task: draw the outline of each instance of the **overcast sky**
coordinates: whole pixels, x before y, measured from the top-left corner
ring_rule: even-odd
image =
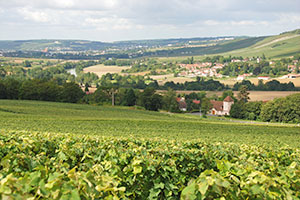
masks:
[[[253,36],[278,34],[282,32],[300,28],[300,0],[0,0],[0,40],[39,39],[82,39],[102,41],[112,41],[142,39],[175,38],[221,36],[231,36],[246,35]]]

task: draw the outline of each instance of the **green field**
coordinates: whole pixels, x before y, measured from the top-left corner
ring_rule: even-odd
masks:
[[[154,112],[135,110],[125,107],[110,108],[110,107],[70,104],[52,103],[29,101],[22,101],[0,100],[0,122],[1,126],[0,130],[10,130],[58,133],[71,133],[88,135],[111,136],[124,136],[144,138],[154,138],[175,139],[181,141],[200,140],[214,142],[228,142],[277,146],[288,145],[295,147],[300,147],[300,127],[295,127],[276,125],[272,126],[256,125],[249,125],[217,121],[215,120],[200,120],[199,117],[181,114],[167,114]]]
[[[296,125],[282,125],[278,124],[258,125],[235,123],[213,119],[201,119],[196,116],[181,114],[171,114],[136,110],[132,108],[83,105],[32,101],[0,100],[0,199],[186,199],[299,199],[300,193],[300,128]]]

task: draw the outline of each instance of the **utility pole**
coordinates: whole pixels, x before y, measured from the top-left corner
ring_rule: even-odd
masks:
[[[111,91],[112,93],[112,106],[114,106],[114,91],[113,87]]]
[[[201,103],[200,106],[200,114],[199,112],[200,118],[202,116],[201,111]]]

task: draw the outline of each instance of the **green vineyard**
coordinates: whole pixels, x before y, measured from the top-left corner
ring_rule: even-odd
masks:
[[[266,125],[241,124],[223,121],[200,119],[196,116],[150,112],[120,107],[113,108],[72,104],[52,103],[29,101],[4,101],[0,102],[0,199],[135,199],[300,199],[300,127],[293,125],[282,125],[278,124]]]

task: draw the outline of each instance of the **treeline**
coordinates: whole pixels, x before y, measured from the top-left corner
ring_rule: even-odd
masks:
[[[127,106],[140,106],[147,110],[158,111],[156,110],[162,109],[173,112],[179,112],[179,108],[176,99],[176,92],[171,90],[165,95],[157,94],[155,89],[151,87],[147,87],[142,92],[138,89],[111,87],[100,87],[92,94],[85,94],[79,86],[79,85],[73,82],[65,82],[60,85],[56,81],[39,80],[37,79],[21,80],[10,78],[5,78],[0,80],[0,99],[8,99],[31,100],[49,101],[58,102],[81,103],[94,104],[101,105],[105,104]]]
[[[203,78],[198,77],[196,81],[194,81],[182,83],[167,82],[163,85],[159,85],[157,81],[152,79],[148,77],[138,76],[126,75],[128,76],[122,76],[118,74],[112,74],[108,73],[108,74],[102,76],[98,83],[98,85],[105,86],[124,87],[140,89],[143,89],[147,87],[152,87],[156,89],[162,90],[166,90],[170,88],[174,90],[196,90],[217,91],[221,91],[225,89],[228,89],[228,86],[226,86],[218,81],[211,79],[206,80]]]
[[[100,78],[96,74],[92,73],[83,73],[83,69],[87,67],[99,64],[101,62],[95,61],[82,61],[78,62],[67,62],[54,65],[56,66],[47,67],[43,67],[37,66],[33,67],[29,67],[26,69],[20,66],[10,66],[0,67],[0,78],[9,77],[16,79],[20,79],[24,80],[29,79],[38,79],[50,81],[51,80],[61,84],[68,81],[71,82],[76,82],[82,85],[87,84],[89,85],[96,84],[96,81]],[[71,69],[75,69],[77,76],[72,75],[67,71]],[[32,64],[28,61],[30,65]]]
[[[82,99],[85,94],[77,84],[73,82],[65,82],[60,85],[54,81],[41,80],[37,79],[29,80],[21,80],[9,78],[4,79],[0,80],[0,99],[9,99],[32,100],[50,101],[57,102],[65,102],[74,103],[78,102]]]
[[[228,89],[228,86],[226,86],[218,81],[216,81],[212,79],[205,80],[204,78],[197,77],[197,79],[198,80],[189,82],[181,83],[174,83],[173,81],[169,82],[166,82],[162,87],[161,85],[161,89],[164,89],[171,88],[175,90],[195,90],[214,91],[221,91],[225,89]]]
[[[109,105],[132,106],[137,106],[142,107],[147,110],[156,111],[163,109],[167,111],[174,112],[180,112],[176,98],[176,91],[170,90],[164,95],[157,94],[155,89],[151,87],[148,87],[141,91],[137,89],[127,88],[105,87],[100,87],[93,93],[85,96],[82,102],[88,104],[105,105],[105,104]]]
[[[234,118],[263,121],[268,122],[273,122],[296,123],[300,123],[300,94],[294,94],[283,98],[279,98],[269,102],[265,103],[261,102],[247,102],[239,101],[233,104],[230,112],[230,116]]]
[[[272,80],[265,83],[261,80],[260,79],[258,85],[254,85],[251,81],[247,80],[243,80],[242,82],[238,82],[234,84],[233,89],[233,90],[238,91],[241,86],[247,86],[248,90],[261,91],[299,91],[300,89],[300,88],[295,87],[294,83],[293,82],[285,83],[280,83],[280,82],[276,80]]]

